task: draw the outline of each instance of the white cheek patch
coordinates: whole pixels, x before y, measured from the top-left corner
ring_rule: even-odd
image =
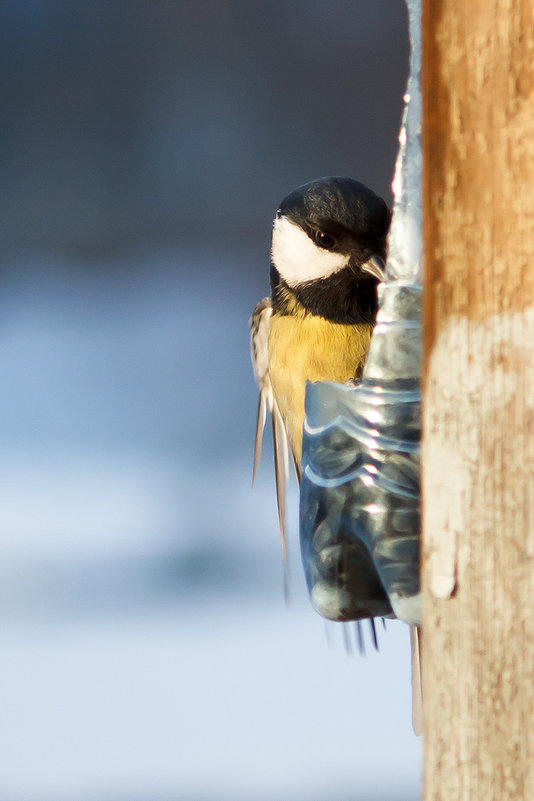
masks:
[[[284,280],[290,285],[295,285],[303,282],[327,277],[347,265],[350,256],[325,250],[317,246],[299,226],[285,217],[275,219],[272,237],[272,260]]]

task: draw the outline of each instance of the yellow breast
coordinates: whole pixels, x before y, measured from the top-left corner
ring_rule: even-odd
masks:
[[[369,324],[348,325],[330,322],[322,317],[308,313],[293,315],[272,314],[269,338],[269,371],[274,394],[284,422],[295,461],[300,464],[304,415],[305,381],[332,381],[342,383],[352,378],[360,376],[369,346],[373,326]]]

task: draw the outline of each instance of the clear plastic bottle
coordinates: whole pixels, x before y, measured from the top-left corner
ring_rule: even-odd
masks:
[[[393,614],[409,623],[420,624],[419,554],[420,524],[419,474],[422,274],[421,193],[420,0],[408,0],[411,46],[410,73],[393,188],[395,199],[384,282],[379,287],[379,310],[368,357],[361,381],[350,386],[331,383],[308,384],[303,446],[300,516],[301,552],[312,604],[322,616],[340,621]]]

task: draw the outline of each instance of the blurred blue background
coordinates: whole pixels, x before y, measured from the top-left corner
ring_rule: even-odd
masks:
[[[250,484],[256,393],[249,364],[247,319],[256,301],[267,293],[270,224],[278,202],[294,186],[323,174],[352,175],[389,200],[408,58],[406,15],[402,0],[247,1],[243,0],[122,0],[73,3],[66,0],[4,0],[0,8],[1,174],[0,370],[4,387],[0,428],[3,443],[0,582],[1,657],[0,708],[0,801],[408,801],[419,797],[420,745],[411,732],[408,634],[403,624],[391,623],[381,638],[381,654],[347,655],[342,625],[325,625],[308,604],[298,558],[296,488],[289,496],[293,599],[285,606],[269,446],[253,493]]]

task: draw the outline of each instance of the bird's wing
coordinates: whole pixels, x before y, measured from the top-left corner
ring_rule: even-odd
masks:
[[[287,552],[285,526],[285,501],[286,487],[289,475],[288,442],[286,432],[280,412],[273,393],[269,372],[268,342],[272,309],[270,298],[264,298],[255,308],[250,320],[251,334],[251,358],[255,377],[259,387],[259,398],[254,453],[253,484],[261,455],[263,435],[267,411],[271,416],[273,435],[277,501],[284,562],[287,568]]]

